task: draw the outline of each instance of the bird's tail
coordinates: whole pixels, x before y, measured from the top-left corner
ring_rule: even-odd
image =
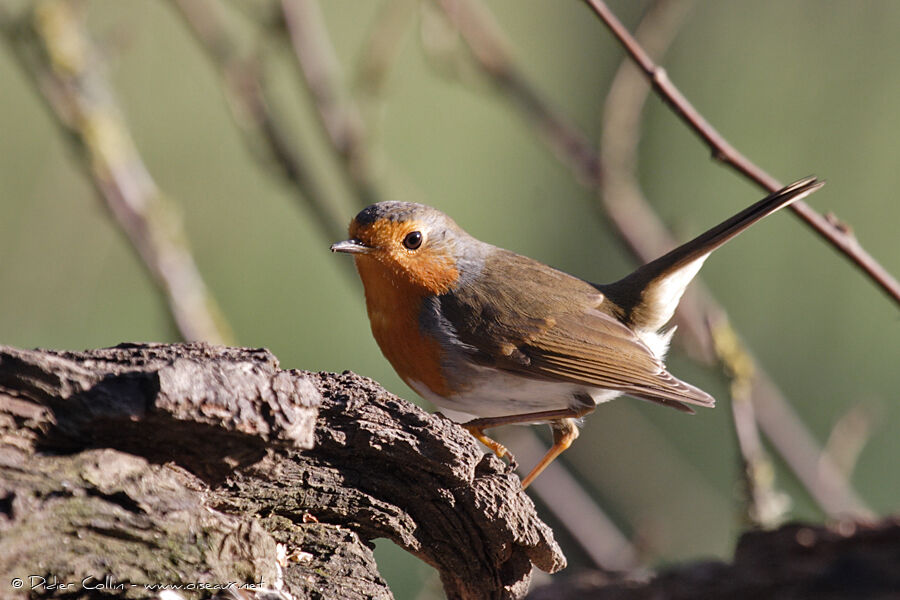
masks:
[[[782,188],[702,234],[655,260],[643,266],[628,276],[614,283],[597,287],[625,310],[624,320],[637,329],[656,331],[670,319],[686,286],[693,278],[711,252],[755,223],[762,219],[819,189],[824,183],[813,177],[807,177]]]

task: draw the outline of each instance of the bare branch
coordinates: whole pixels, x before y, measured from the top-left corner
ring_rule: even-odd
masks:
[[[499,28],[488,11],[472,0],[439,0],[442,9],[463,38],[477,63],[499,90],[509,97],[525,115],[547,144],[562,162],[572,167],[577,178],[588,187],[596,187],[601,180],[600,162],[590,141],[567,120],[553,109],[527,80],[514,63],[506,50]]]
[[[360,60],[355,77],[358,85],[365,95],[372,97],[380,94],[385,82],[387,75],[399,52],[400,42],[403,38],[403,33],[415,14],[416,0],[390,0],[382,5],[367,38],[364,49],[360,56]]]
[[[100,54],[86,31],[78,4],[60,0],[50,0],[39,4],[17,20],[4,13],[3,34],[22,68],[40,92],[55,123],[66,132],[93,183],[118,225],[126,235],[166,299],[175,324],[184,339],[226,343],[233,335],[213,296],[205,284],[192,255],[182,220],[175,203],[161,192],[141,159],[113,90],[107,79]]]
[[[239,55],[237,42],[224,23],[221,4],[210,0],[175,0],[176,5],[197,39],[222,75],[233,115],[248,143],[260,139],[268,150],[267,156],[273,160],[286,180],[299,191],[300,197],[311,210],[325,235],[332,240],[340,239],[345,235],[346,217],[343,210],[334,202],[304,158],[299,153],[289,135],[290,129],[266,99],[262,65],[256,59],[245,59]]]
[[[755,367],[754,362],[725,316],[721,313],[719,321],[709,324],[719,361],[731,377],[731,406],[736,436],[742,459],[742,477],[746,507],[745,514],[751,525],[770,529],[782,524],[790,507],[790,497],[775,487],[775,466],[765,450],[759,433],[752,396]]]
[[[602,0],[584,0],[619,41],[644,74],[650,81],[654,89],[673,110],[710,148],[715,159],[736,170],[770,193],[784,187],[781,183],[743,155],[718,133],[690,103],[668,78],[666,71],[657,65]],[[809,226],[859,268],[896,303],[900,304],[900,282],[892,275],[863,248],[847,226],[820,214],[802,200],[789,207]]]
[[[341,83],[340,66],[318,5],[315,0],[281,0],[282,13],[297,63],[317,110],[318,120],[330,141],[330,147],[341,161],[345,176],[358,199],[359,206],[363,206],[379,201],[379,195],[372,179],[363,119],[359,110]]]

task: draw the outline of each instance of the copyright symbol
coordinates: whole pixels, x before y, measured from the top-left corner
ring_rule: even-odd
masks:
[[[18,589],[22,587],[23,587],[23,580],[20,578],[15,578],[11,580],[11,584],[14,589]]]

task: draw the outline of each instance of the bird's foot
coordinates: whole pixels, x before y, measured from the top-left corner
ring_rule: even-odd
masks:
[[[516,470],[518,466],[517,462],[513,454],[504,446],[486,435],[481,427],[474,425],[463,424],[462,426],[468,431],[480,442],[492,451],[501,460],[505,459],[512,470]]]

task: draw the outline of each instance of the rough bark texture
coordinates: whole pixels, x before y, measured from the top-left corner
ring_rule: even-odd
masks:
[[[369,540],[385,536],[437,568],[449,598],[523,598],[533,565],[550,573],[565,567],[565,558],[518,482],[503,463],[484,452],[465,431],[394,396],[370,380],[355,375],[283,371],[268,351],[189,345],[124,344],[115,348],[82,352],[27,351],[0,347],[0,595],[87,597],[110,595],[150,597],[157,593],[144,584],[261,585],[252,591],[297,598],[392,598],[376,569]],[[178,592],[188,597],[221,592],[208,587]],[[11,581],[22,578],[22,588],[13,589]]]

